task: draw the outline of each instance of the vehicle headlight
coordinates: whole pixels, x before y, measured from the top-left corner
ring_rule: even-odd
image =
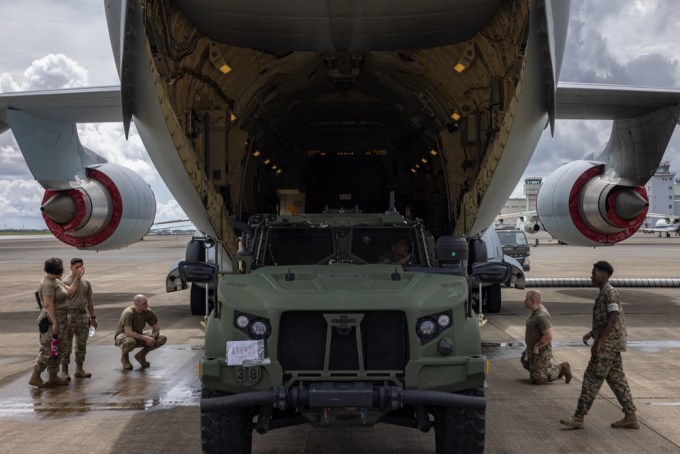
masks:
[[[423,318],[418,321],[417,326],[417,333],[420,338],[424,340],[428,340],[433,338],[436,336],[438,329],[435,321],[429,318]]]
[[[239,330],[245,333],[250,338],[255,340],[266,339],[271,335],[271,325],[268,319],[259,317],[254,315],[240,312],[235,312],[233,322],[234,326]]]
[[[250,322],[250,321],[248,317],[244,315],[239,315],[236,319],[236,326],[242,329],[246,329]]]
[[[270,333],[270,327],[269,323],[265,320],[261,319],[256,319],[252,321],[248,329],[249,334],[252,338],[257,340],[264,339],[268,337]]]
[[[447,314],[440,314],[437,318],[437,324],[442,328],[447,328],[451,323],[451,317]]]
[[[452,310],[431,314],[418,318],[416,324],[416,333],[422,344],[424,344],[439,336],[443,332],[448,329],[453,325]]]

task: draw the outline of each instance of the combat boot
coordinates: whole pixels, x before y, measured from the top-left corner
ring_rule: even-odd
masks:
[[[68,371],[68,365],[66,364],[62,364],[62,369],[59,375],[59,376],[62,380],[71,381],[71,378]]]
[[[635,429],[639,429],[640,425],[635,412],[630,413],[626,413],[624,418],[611,424],[611,428],[620,428]]]
[[[128,370],[129,370],[133,369],[133,365],[130,363],[129,356],[129,352],[123,352],[121,356],[121,363],[123,367],[123,369]]]
[[[142,368],[146,368],[150,367],[150,362],[146,361],[146,357],[147,353],[151,350],[145,347],[136,354],[135,353],[134,357],[136,360],[142,367]]]
[[[560,420],[560,423],[568,427],[575,429],[584,429],[584,419],[583,415],[576,413],[575,412],[574,416],[564,419]]]
[[[82,363],[77,363],[76,366],[76,370],[74,374],[75,377],[82,378],[88,378],[92,377],[92,374],[88,372],[84,371]]]
[[[62,378],[58,376],[57,372],[51,372],[50,371],[48,380],[47,385],[51,387],[54,386],[68,385],[68,380],[62,379]]]
[[[558,379],[563,377],[564,375],[565,379],[565,381],[568,385],[572,379],[572,375],[569,362],[565,362],[560,364],[560,370],[559,374]]]
[[[40,388],[46,387],[47,385],[41,378],[41,371],[39,366],[35,365],[33,369],[33,371],[32,375],[29,380],[28,384]]]

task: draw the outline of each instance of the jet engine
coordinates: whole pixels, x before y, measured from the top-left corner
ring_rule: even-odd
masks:
[[[573,161],[557,169],[545,178],[539,192],[537,202],[537,212],[542,225],[553,237],[567,244],[579,246],[601,246],[614,244],[626,239],[635,233],[643,223],[648,210],[648,196],[643,186],[620,186],[615,180],[604,174],[605,165],[599,161]]]
[[[140,240],[149,230],[155,218],[156,203],[154,195],[149,185],[137,174],[131,170],[116,164],[106,163],[89,166],[86,168],[87,178],[78,180],[76,188],[62,190],[46,190],[41,207],[42,214],[47,226],[54,236],[66,244],[88,250],[102,250],[119,249]]]
[[[538,220],[537,216],[531,216],[528,221],[524,222],[524,231],[527,233],[534,234],[540,231],[541,229],[541,225],[538,221]]]

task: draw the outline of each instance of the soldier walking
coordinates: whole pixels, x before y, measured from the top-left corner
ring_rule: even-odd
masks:
[[[88,280],[81,277],[80,284],[75,292],[68,298],[67,332],[63,334],[60,378],[70,381],[68,366],[69,366],[74,337],[76,342],[75,351],[75,357],[76,369],[74,375],[79,378],[89,378],[93,375],[83,369],[87,346],[90,323],[96,329],[97,323],[93,305],[93,296],[91,284]],[[62,280],[67,285],[71,285],[75,280],[79,270],[84,266],[83,258],[72,258],[70,268],[71,274]]]
[[[582,389],[574,415],[559,422],[571,428],[580,429],[584,428],[584,418],[594,401],[605,379],[621,405],[625,415],[622,419],[610,425],[615,428],[639,429],[640,425],[636,415],[636,410],[628,383],[623,370],[621,352],[626,350],[627,337],[624,314],[617,290],[610,285],[609,280],[614,271],[612,265],[605,261],[599,261],[593,265],[591,280],[600,290],[593,308],[592,330],[583,336],[583,342],[586,346],[591,338],[595,339],[591,348],[591,357],[583,377]]]

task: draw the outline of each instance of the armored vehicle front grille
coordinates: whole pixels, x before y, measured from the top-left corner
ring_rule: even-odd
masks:
[[[408,360],[408,331],[405,313],[397,311],[353,311],[348,314],[359,314],[363,316],[358,326],[360,330],[362,347],[360,353],[357,343],[356,326],[330,326],[330,344],[328,366],[329,371],[359,370],[361,357],[365,371],[378,370],[393,370],[403,371]],[[329,331],[327,317],[343,318],[346,314],[333,312],[302,311],[283,313],[280,321],[278,351],[278,357],[284,371],[324,371],[327,336]]]

